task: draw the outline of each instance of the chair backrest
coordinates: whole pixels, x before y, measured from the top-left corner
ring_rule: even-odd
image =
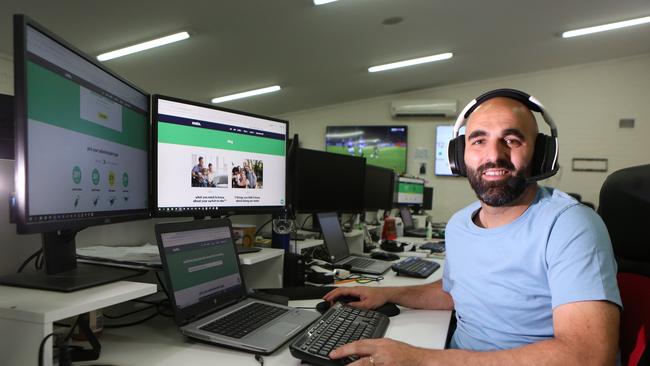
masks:
[[[650,277],[650,164],[623,169],[615,172],[608,176],[601,189],[598,211],[607,227],[619,267],[619,272],[626,272],[639,273]]]
[[[650,277],[631,273],[618,273],[617,278],[620,292],[623,304],[623,309],[621,318],[620,337],[620,348],[622,365],[627,366],[638,366],[650,364],[650,350],[647,343],[650,342]]]

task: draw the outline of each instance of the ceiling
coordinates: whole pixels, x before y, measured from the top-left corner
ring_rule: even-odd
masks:
[[[267,115],[274,115],[389,94],[646,53],[650,53],[650,25],[564,40],[558,34],[562,31],[650,15],[650,0],[582,0],[560,1],[494,0],[344,0],[316,7],[310,0],[162,0],[150,1],[28,0],[12,1],[0,0],[0,52],[12,55],[11,13],[24,13],[93,57],[106,51],[187,29],[193,34],[189,40],[105,62],[107,66],[148,92],[164,94],[207,103],[214,97],[277,84],[284,88],[279,92],[223,103],[227,107]],[[450,60],[378,73],[367,73],[368,66],[452,51],[455,56]],[[386,25],[381,22],[392,17],[404,18],[399,24]]]

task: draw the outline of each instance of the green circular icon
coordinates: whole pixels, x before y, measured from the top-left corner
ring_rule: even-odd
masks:
[[[125,171],[122,176],[122,183],[123,187],[127,188],[129,181],[128,175]]]
[[[100,175],[98,170],[97,169],[93,169],[91,177],[92,181],[94,185],[98,185],[100,180]]]
[[[115,173],[113,171],[109,171],[108,176],[108,181],[110,186],[113,187],[115,184]]]
[[[75,166],[72,171],[72,177],[73,181],[75,184],[79,184],[81,181],[81,169],[77,166]]]

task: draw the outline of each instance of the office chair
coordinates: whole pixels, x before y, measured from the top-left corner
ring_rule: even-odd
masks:
[[[650,341],[650,277],[632,273],[618,273],[617,279],[623,305],[623,309],[621,317],[619,346],[620,348],[622,365],[627,366],[633,366],[650,365],[650,348],[648,344]]]
[[[626,272],[642,274],[650,278],[650,164],[622,169],[611,174],[605,181],[601,189],[598,212],[607,226],[619,268],[619,272]]]
[[[650,350],[648,346],[650,339],[650,238],[648,231],[650,227],[650,164],[618,170],[607,177],[600,191],[600,201],[598,211],[606,225],[610,235],[614,252],[618,265],[618,273],[617,278],[624,308],[621,315],[620,347],[623,365],[636,366],[650,364]]]

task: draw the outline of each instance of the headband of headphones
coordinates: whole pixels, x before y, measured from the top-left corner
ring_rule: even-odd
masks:
[[[559,168],[557,161],[558,157],[557,128],[553,119],[538,100],[532,96],[519,90],[511,89],[496,89],[485,93],[470,102],[463,108],[456,121],[453,128],[452,139],[449,146],[449,162],[454,174],[465,176],[466,173],[463,156],[464,146],[464,136],[459,136],[460,129],[465,125],[470,114],[483,103],[493,98],[500,97],[506,97],[520,102],[532,111],[537,112],[541,114],[545,122],[550,127],[551,137],[540,133],[536,141],[536,152],[533,159],[535,174],[526,180],[530,182],[547,178],[555,174]]]
[[[557,138],[557,127],[552,117],[546,111],[541,103],[534,97],[518,90],[505,88],[503,89],[498,89],[486,92],[468,103],[463,109],[459,115],[454,125],[452,138],[459,136],[459,131],[466,123],[468,117],[478,106],[490,99],[498,97],[504,97],[516,100],[523,104],[532,111],[539,112],[542,116],[545,122],[550,126],[551,136]]]

